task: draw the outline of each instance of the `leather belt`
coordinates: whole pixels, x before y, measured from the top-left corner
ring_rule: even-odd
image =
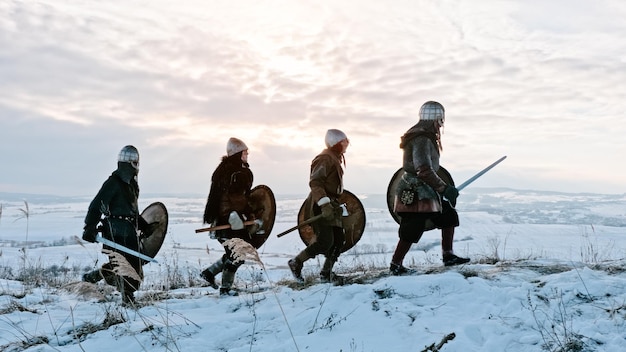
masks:
[[[114,215],[110,215],[109,218],[114,219],[123,220],[131,222],[131,223],[135,221],[136,218],[133,216]]]

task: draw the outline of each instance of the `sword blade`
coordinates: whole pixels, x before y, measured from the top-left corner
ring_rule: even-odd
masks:
[[[464,188],[473,182],[491,169],[504,160],[508,156],[504,156],[499,159],[479,172],[463,183],[456,188],[460,191]]]
[[[95,237],[97,242],[98,242],[106,245],[113,248],[132,255],[144,260],[151,262],[158,263],[155,259],[136,251],[121,245],[105,238],[99,235]]]

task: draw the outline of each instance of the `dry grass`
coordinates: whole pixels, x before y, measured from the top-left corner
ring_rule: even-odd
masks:
[[[232,253],[234,261],[237,262],[253,262],[263,266],[263,264],[260,258],[256,249],[252,245],[241,239],[237,238],[233,238],[228,240],[223,243],[224,247],[229,249]]]
[[[111,263],[114,269],[113,270],[116,274],[120,276],[125,277],[141,282],[142,278],[137,272],[130,264],[125,257],[117,252],[111,250],[103,249],[102,252],[109,256],[110,263]]]
[[[97,285],[85,282],[73,282],[63,285],[62,289],[67,290],[66,291],[82,297],[87,300],[95,299],[100,302],[106,301],[106,296],[102,293],[100,288]]]

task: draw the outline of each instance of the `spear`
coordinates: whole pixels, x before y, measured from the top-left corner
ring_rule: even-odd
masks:
[[[293,227],[286,230],[277,235],[277,237],[281,237],[299,228],[303,227],[312,223],[323,217],[323,216],[324,215],[321,214],[314,216]]]

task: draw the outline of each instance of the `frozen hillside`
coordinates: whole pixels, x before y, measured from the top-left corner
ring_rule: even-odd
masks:
[[[285,262],[304,247],[296,231],[278,239],[272,235],[258,250],[259,262],[252,261],[239,269],[235,284],[244,291],[237,297],[220,297],[199,278],[198,273],[224,253],[222,247],[204,233],[196,234],[194,230],[200,228],[205,196],[140,196],[140,208],[159,200],[167,206],[170,218],[167,239],[156,258],[160,263],[145,265],[146,277],[138,295],[138,309],[121,307],[119,294],[106,285],[80,283],[80,275],[106,261],[97,244],[77,244],[73,236],[80,236],[89,197],[80,198],[0,194],[0,350],[12,351],[417,351],[626,351],[626,237],[626,195],[544,193],[503,189],[467,189],[458,202],[461,224],[457,231],[454,250],[473,259],[470,264],[446,269],[441,264],[439,233],[430,230],[407,256],[405,264],[418,270],[416,275],[389,278],[386,269],[397,239],[397,225],[388,212],[384,195],[360,195],[367,214],[366,232],[355,247],[341,256],[336,271],[353,276],[354,283],[340,286],[319,283],[316,278],[321,259],[306,262],[304,273],[308,284],[299,287],[291,278]],[[293,226],[304,196],[277,195],[277,215],[273,235]]]

